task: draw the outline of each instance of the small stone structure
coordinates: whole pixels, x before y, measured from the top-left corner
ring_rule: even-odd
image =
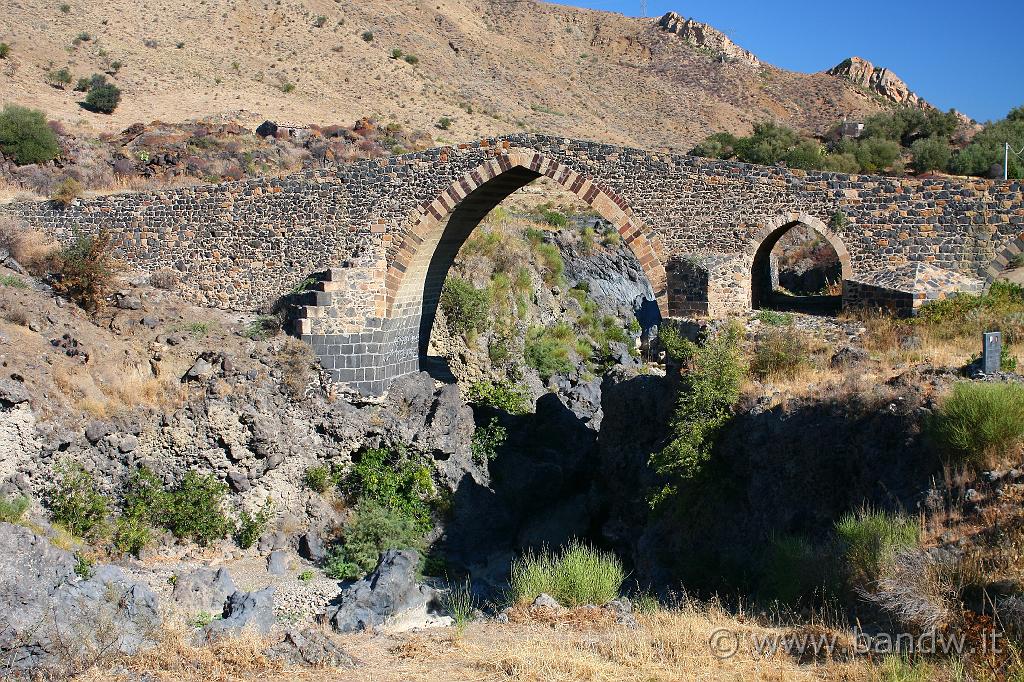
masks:
[[[462,243],[487,212],[519,188],[544,175],[587,203],[618,231],[645,271],[662,315],[725,314],[749,310],[770,275],[770,248],[789,228],[802,223],[821,235],[839,254],[846,305],[883,305],[908,314],[922,302],[956,291],[979,291],[1024,250],[1024,181],[891,178],[790,170],[530,134],[518,134],[381,159],[367,160],[280,177],[79,200],[64,208],[49,202],[0,205],[0,212],[13,213],[67,241],[76,230],[109,230],[122,258],[141,270],[173,269],[180,275],[184,295],[200,304],[256,311],[319,272],[302,305],[295,332],[311,344],[336,379],[366,393],[380,394],[394,378],[417,370],[428,339],[444,278]]]

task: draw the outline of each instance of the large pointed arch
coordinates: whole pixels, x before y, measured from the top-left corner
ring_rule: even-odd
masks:
[[[534,151],[513,149],[497,155],[456,180],[432,200],[421,205],[418,214],[389,263],[385,283],[386,314],[388,319],[419,318],[420,345],[425,346],[444,279],[461,245],[485,215],[513,192],[542,176],[547,176],[583,201],[613,225],[637,258],[651,285],[658,306],[663,316],[668,316],[668,306],[663,248],[657,236],[634,213],[619,195],[606,186]]]

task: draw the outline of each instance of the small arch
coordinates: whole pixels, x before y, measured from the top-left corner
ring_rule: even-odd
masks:
[[[1002,248],[994,260],[980,273],[984,280],[984,291],[988,291],[992,284],[1006,271],[1010,269],[1017,259],[1024,257],[1024,233],[1021,233]]]
[[[421,205],[418,216],[389,263],[385,283],[385,300],[387,319],[417,319],[419,341],[422,351],[429,336],[444,279],[461,245],[485,215],[513,192],[542,176],[547,176],[591,207],[612,224],[637,258],[651,286],[661,315],[668,316],[667,278],[663,260],[664,249],[656,235],[638,219],[622,198],[609,188],[532,150],[513,150],[501,153],[459,178],[432,200]],[[400,325],[411,333],[413,329]]]
[[[769,220],[754,234],[747,247],[747,252],[751,265],[750,308],[757,309],[765,305],[772,294],[771,257],[772,250],[784,234],[797,225],[803,225],[810,228],[823,238],[835,252],[839,260],[842,280],[846,281],[853,277],[852,261],[849,253],[842,240],[820,219],[805,213],[788,213]]]

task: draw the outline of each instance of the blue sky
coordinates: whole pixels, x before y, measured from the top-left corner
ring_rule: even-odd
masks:
[[[657,17],[669,10],[711,24],[763,60],[786,69],[811,73],[826,69],[853,54],[890,69],[903,78],[914,91],[941,109],[955,108],[980,121],[1002,118],[1014,106],[1024,105],[1024,0],[973,0],[965,3],[948,0],[855,0],[760,2],[753,0],[679,0],[675,2],[648,0],[647,16]],[[560,3],[640,16],[640,0],[564,0]]]

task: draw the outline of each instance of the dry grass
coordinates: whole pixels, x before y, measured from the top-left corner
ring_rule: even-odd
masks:
[[[193,631],[182,623],[168,624],[155,633],[155,644],[131,656],[112,658],[78,678],[87,682],[97,682],[103,680],[133,680],[145,675],[146,679],[170,682],[226,682],[234,680],[269,679],[292,679],[281,661],[269,657],[266,652],[271,641],[264,637],[246,630],[236,637],[221,638],[205,644],[196,642]]]

